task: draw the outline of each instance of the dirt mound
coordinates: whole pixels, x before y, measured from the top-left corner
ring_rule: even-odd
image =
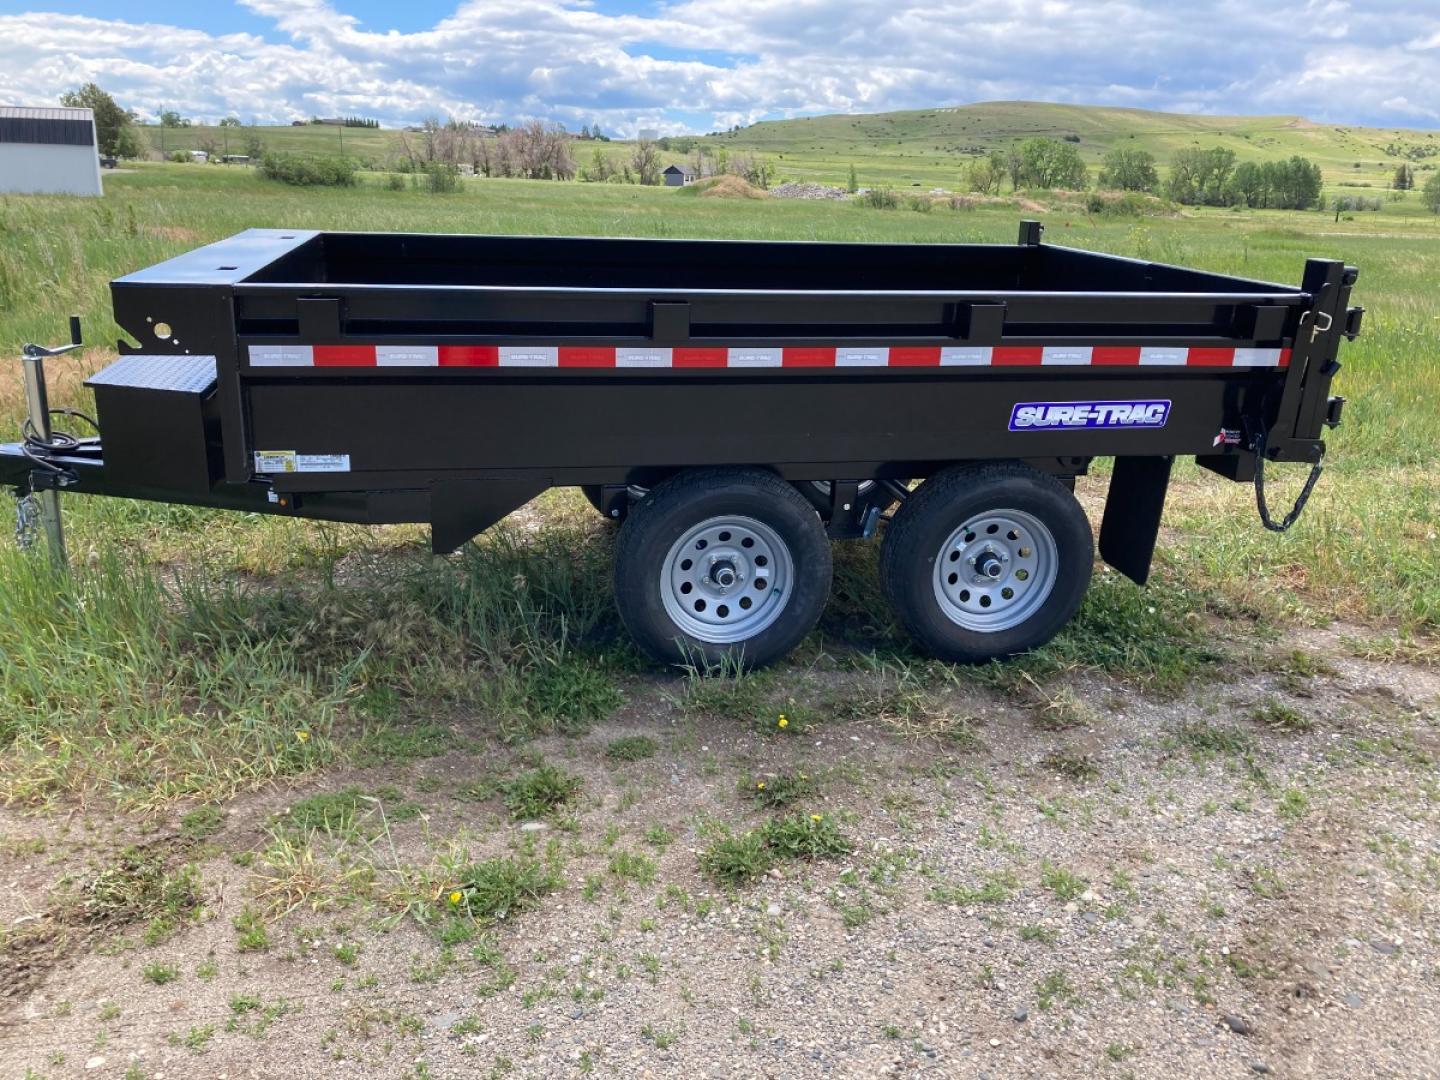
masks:
[[[742,178],[734,175],[724,175],[701,181],[695,185],[699,195],[706,198],[749,199],[761,199],[767,197],[767,193],[762,189],[752,185]]]

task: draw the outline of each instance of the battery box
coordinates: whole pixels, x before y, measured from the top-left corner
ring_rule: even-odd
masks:
[[[208,493],[220,474],[218,403],[216,399],[216,364],[213,356],[135,354],[120,358],[85,382],[94,392],[105,472],[113,484],[165,491]]]

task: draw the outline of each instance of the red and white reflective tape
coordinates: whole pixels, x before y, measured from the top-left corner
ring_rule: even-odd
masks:
[[[347,345],[256,345],[247,347],[251,368],[334,367],[488,367],[596,369],[657,368],[805,368],[990,367],[1029,366],[1287,368],[1291,349],[1124,346],[1011,346],[977,347],[919,346],[865,347],[704,347],[640,348],[607,346]]]

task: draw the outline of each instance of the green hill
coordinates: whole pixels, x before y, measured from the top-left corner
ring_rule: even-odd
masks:
[[[1037,136],[1074,140],[1086,161],[1097,167],[1106,152],[1121,145],[1150,151],[1163,166],[1177,149],[1227,146],[1242,160],[1272,160],[1300,153],[1321,165],[1328,187],[1384,188],[1401,160],[1410,160],[1421,170],[1440,164],[1440,132],[1318,124],[1297,116],[1228,117],[1165,113],[1135,109],[1026,102],[986,102],[972,105],[864,115],[840,114],[760,123],[704,139],[735,151],[760,153],[775,159],[783,176],[841,182],[853,162],[862,183],[956,187],[969,158]]]

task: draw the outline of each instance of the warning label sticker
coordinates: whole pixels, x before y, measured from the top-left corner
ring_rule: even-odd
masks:
[[[294,451],[273,451],[256,451],[254,455],[254,468],[257,473],[338,473],[351,471],[350,454],[301,454]]]

